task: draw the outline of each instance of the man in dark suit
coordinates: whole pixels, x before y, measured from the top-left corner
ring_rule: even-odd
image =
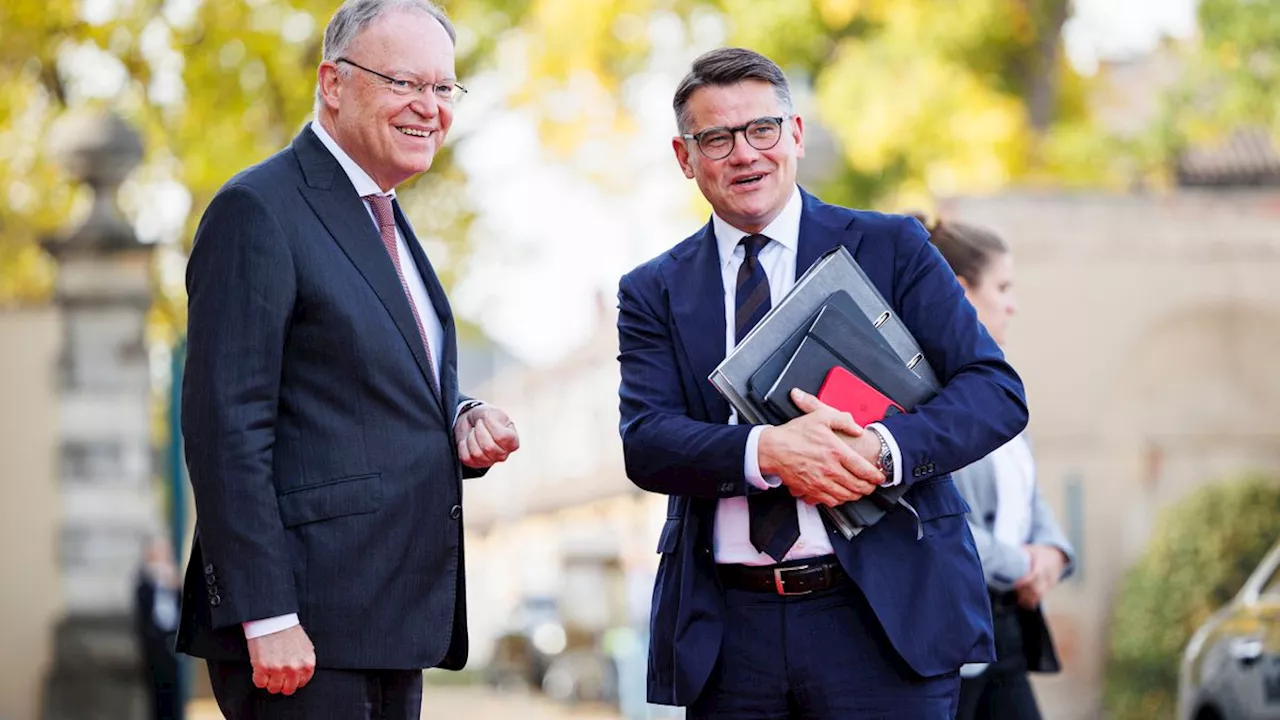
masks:
[[[695,180],[714,211],[711,222],[685,241],[622,277],[619,290],[621,432],[628,475],[641,488],[671,496],[658,548],[662,556],[654,591],[648,694],[653,702],[689,706],[689,718],[947,718],[955,714],[961,664],[992,659],[991,612],[964,502],[947,473],[990,452],[1023,429],[1027,418],[1021,382],[981,326],[952,274],[915,219],[827,206],[795,185],[796,163],[803,154],[803,120],[793,112],[787,79],[772,61],[746,49],[719,49],[699,57],[676,91],[674,105],[680,134],[672,142],[684,175]],[[792,394],[806,415],[781,426],[741,427],[707,378],[713,369],[821,253],[841,245],[848,249],[913,334],[944,384],[937,396],[914,411],[863,427],[809,395]],[[816,506],[852,501],[887,483],[905,483],[918,518],[900,507],[850,542],[825,524]]]
[[[423,667],[461,668],[467,657],[460,482],[503,460],[519,446],[516,432],[505,412],[461,395],[457,385],[455,324],[440,281],[394,199],[394,187],[429,167],[452,122],[454,106],[464,91],[454,80],[454,30],[441,10],[426,0],[347,0],[326,29],[318,77],[316,117],[284,151],[236,176],[215,196],[200,223],[188,269],[189,335],[181,420],[197,512],[196,536],[184,586],[178,649],[206,659],[218,705],[229,718],[419,718]]]

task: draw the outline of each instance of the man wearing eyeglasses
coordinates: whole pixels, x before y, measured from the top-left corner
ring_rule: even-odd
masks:
[[[227,718],[420,718],[423,667],[462,668],[468,651],[463,574],[462,481],[505,459],[520,443],[507,414],[458,392],[455,323],[437,274],[396,201],[395,187],[431,167],[464,90],[455,80],[454,29],[443,12],[429,0],[347,0],[326,27],[316,93],[315,118],[285,150],[232,178],[214,197],[200,222],[188,268],[189,328],[181,424],[197,512],[196,534],[184,589],[178,649],[207,659],[213,693]]]
[[[681,243],[622,277],[619,288],[621,433],[628,476],[640,488],[670,496],[654,596],[648,682],[651,702],[688,707],[688,718],[847,720],[861,718],[952,719],[957,705],[960,665],[993,658],[991,614],[979,559],[964,516],[968,509],[949,475],[1013,438],[1028,420],[1021,382],[979,323],[950,270],[915,219],[830,206],[796,186],[796,167],[804,152],[804,121],[792,107],[788,82],[776,64],[753,51],[718,49],[698,58],[675,92],[675,156],[686,177],[694,180],[714,211],[708,224]],[[945,385],[935,398],[913,410],[864,427],[807,394],[792,393],[806,415],[780,426],[741,426],[707,376],[819,256],[839,245],[847,248],[916,338]],[[923,531],[909,512],[897,509],[850,541],[826,525],[816,506],[842,504],[897,482],[906,484]]]

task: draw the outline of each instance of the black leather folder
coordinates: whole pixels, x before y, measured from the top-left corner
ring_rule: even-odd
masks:
[[[765,399],[774,387],[785,368],[791,363],[801,343],[828,308],[838,311],[848,323],[849,342],[861,346],[877,346],[883,349],[887,358],[897,365],[901,365],[888,342],[858,307],[852,297],[842,290],[831,294],[823,303],[751,376],[748,382],[748,396],[753,403],[764,411],[770,424],[780,424],[796,416],[799,412],[792,404],[790,413],[779,413],[767,405]],[[892,397],[891,393],[860,373],[863,380],[870,383],[883,393]],[[816,393],[816,387],[811,391]]]
[[[933,390],[902,363],[868,322],[866,330],[836,304],[828,304],[821,307],[816,319],[804,332],[786,364],[758,400],[783,422],[803,414],[788,397],[792,387],[816,395],[830,370],[838,365],[852,372],[908,411],[933,396]],[[856,317],[866,320],[859,312]]]
[[[854,373],[908,411],[935,395],[933,389],[903,364],[865,316],[859,311],[852,317],[842,309],[843,303],[838,300],[821,306],[814,321],[799,334],[795,349],[759,403],[781,423],[803,414],[790,399],[791,388],[798,388],[816,396],[832,367],[840,366]],[[866,498],[840,506],[839,510],[862,527],[872,525],[899,501],[908,488],[904,483],[891,488],[879,488]],[[760,375],[761,384],[768,378]]]

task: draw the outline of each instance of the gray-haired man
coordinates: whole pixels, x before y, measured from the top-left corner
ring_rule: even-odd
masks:
[[[196,538],[185,581],[178,649],[207,659],[215,698],[228,718],[419,718],[423,667],[461,668],[467,657],[460,481],[506,459],[519,440],[506,413],[458,393],[455,326],[443,287],[393,197],[396,185],[428,169],[451,124],[454,105],[464,92],[454,77],[454,30],[440,9],[426,0],[347,0],[329,23],[318,73],[316,119],[282,152],[233,178],[214,198],[201,221],[188,270],[189,334],[182,426],[197,509]]]

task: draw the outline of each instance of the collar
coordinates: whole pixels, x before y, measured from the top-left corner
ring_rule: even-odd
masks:
[[[318,120],[309,123],[311,130],[335,158],[348,176],[357,193],[361,198],[375,194],[384,194],[377,184],[340,146],[324,128]],[[395,188],[384,195],[395,200]]]
[[[787,203],[775,219],[760,232],[795,253],[798,248],[799,231],[803,204],[799,187],[795,186]],[[749,234],[733,226],[713,212],[712,219],[713,230],[719,254],[720,263],[722,268],[727,265],[740,241]]]

